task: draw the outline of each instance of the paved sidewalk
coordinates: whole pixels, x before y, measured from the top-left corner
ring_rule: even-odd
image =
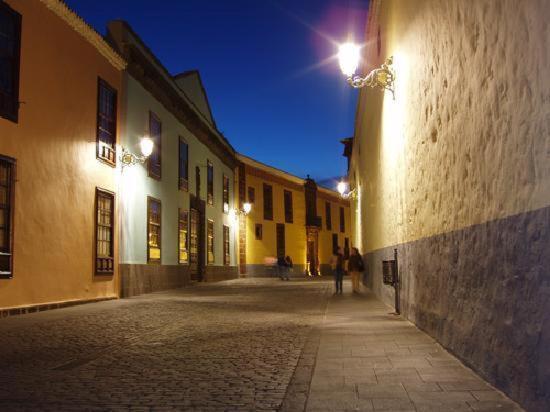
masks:
[[[485,382],[446,351],[430,337],[402,318],[389,315],[390,309],[370,295],[345,295],[330,298],[326,315],[318,341],[318,349],[306,406],[307,411],[369,411],[374,410],[397,411],[522,411],[519,407]],[[349,291],[349,284],[343,287]]]

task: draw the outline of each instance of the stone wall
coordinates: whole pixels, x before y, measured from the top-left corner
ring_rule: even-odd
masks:
[[[128,264],[120,264],[119,266],[121,281],[121,297],[128,297],[164,290],[179,288],[189,284],[190,280],[188,266],[184,265],[160,265]]]
[[[354,206],[354,242],[365,253],[369,268],[368,282],[383,301],[393,306],[393,288],[382,285],[381,260],[392,258],[394,246],[398,248],[402,280],[401,303],[403,315],[431,334],[466,363],[530,411],[550,411],[550,332],[550,125],[550,9],[546,0],[453,1],[449,0],[371,0],[363,72],[367,72],[393,55],[396,75],[395,95],[376,89],[361,89],[349,178],[359,194]]]
[[[400,297],[402,315],[414,322],[493,384],[533,411],[548,411],[550,406],[550,255],[550,207],[540,210],[474,226],[397,246],[401,282]],[[382,283],[382,260],[393,259],[393,246],[368,253],[365,258],[368,265],[368,285],[387,305],[394,306],[394,288]]]

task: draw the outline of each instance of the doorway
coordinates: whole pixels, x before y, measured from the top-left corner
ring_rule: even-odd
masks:
[[[204,202],[192,195],[190,197],[190,216],[189,239],[189,267],[191,280],[202,281],[204,277],[205,263],[204,255],[205,251],[204,244],[204,221],[205,215],[204,211],[205,207]]]

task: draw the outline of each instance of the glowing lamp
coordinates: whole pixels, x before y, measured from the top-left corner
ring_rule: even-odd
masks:
[[[346,191],[347,187],[346,183],[344,181],[340,181],[337,186],[337,190],[340,194],[342,197]]]
[[[338,56],[340,67],[344,75],[345,75],[349,78],[353,76],[359,64],[360,54],[360,47],[353,43],[345,43],[341,45],[340,44],[339,49]]]
[[[391,91],[395,99],[394,90],[395,73],[393,69],[393,57],[389,57],[380,67],[372,70],[367,76],[363,77],[354,74],[357,69],[360,61],[360,46],[350,43],[345,43],[339,46],[338,56],[340,67],[343,73],[347,78],[348,83],[354,88],[360,88],[367,86],[374,88],[378,88]]]
[[[121,148],[122,152],[120,156],[120,160],[123,168],[126,166],[131,166],[137,164],[143,164],[146,160],[151,154],[154,148],[154,144],[153,140],[148,137],[142,137],[139,144],[140,146],[141,155],[134,154],[127,149],[123,147]]]
[[[154,143],[153,140],[148,137],[143,137],[140,142],[140,146],[141,152],[143,157],[148,157],[150,156],[152,152],[154,147]]]
[[[245,202],[243,205],[243,211],[245,215],[248,215],[250,212],[252,207],[251,203]]]

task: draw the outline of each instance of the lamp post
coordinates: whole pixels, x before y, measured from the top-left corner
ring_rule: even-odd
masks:
[[[153,140],[148,137],[143,137],[140,141],[140,147],[141,155],[134,154],[124,147],[122,147],[122,152],[120,156],[120,160],[122,164],[122,169],[126,166],[131,166],[137,164],[143,164],[146,160],[151,154],[154,148],[154,144]]]
[[[360,88],[367,86],[374,88],[378,88],[391,91],[394,99],[394,87],[395,73],[393,69],[393,57],[389,57],[380,67],[373,70],[364,77],[359,76],[355,74],[360,61],[360,46],[352,43],[343,43],[339,48],[338,57],[341,69],[344,75],[346,75],[348,83],[354,88]]]

